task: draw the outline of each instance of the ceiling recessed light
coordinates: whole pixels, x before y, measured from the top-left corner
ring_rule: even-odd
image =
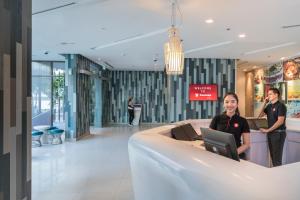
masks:
[[[280,60],[285,60],[287,58],[285,57],[281,57]]]
[[[245,38],[246,36],[246,34],[242,33],[243,34],[239,34],[239,38]]]
[[[212,19],[208,19],[204,21],[208,24],[210,24],[214,22],[214,20]]]

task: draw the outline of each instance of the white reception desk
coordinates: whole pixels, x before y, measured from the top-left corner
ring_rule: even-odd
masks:
[[[200,126],[207,127],[211,120],[188,120],[186,121],[151,129],[137,133],[130,138],[129,143],[129,154],[135,198],[135,200],[197,200],[202,199],[206,200],[215,199],[220,199],[224,200],[231,199],[273,199],[282,199],[287,200],[291,199],[300,200],[300,162],[284,165],[279,167],[271,168],[264,167],[269,165],[265,135],[257,132],[251,132],[251,150],[247,153],[250,161],[242,160],[239,162],[208,152],[201,148],[197,142],[185,142],[176,140],[170,137],[170,130],[179,124],[189,122],[192,124],[196,131],[199,131]],[[288,132],[285,148],[284,158],[286,163],[300,161],[300,127],[299,120],[294,122],[294,127],[289,125],[290,121],[287,122],[288,128],[293,127]],[[289,156],[290,152],[293,156]]]
[[[134,126],[138,126],[140,122],[141,113],[142,109],[142,104],[134,104],[134,118],[132,123]]]

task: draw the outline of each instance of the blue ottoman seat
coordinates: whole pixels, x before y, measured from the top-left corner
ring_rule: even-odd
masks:
[[[47,129],[46,130],[47,136],[48,144],[52,143],[54,136],[51,134],[50,133],[51,130],[59,129],[57,127],[53,126],[52,126]]]
[[[60,144],[62,143],[61,136],[64,131],[65,130],[59,129],[52,129],[54,130],[50,130],[49,133],[49,134],[53,136],[52,144]]]
[[[64,132],[64,130],[60,129],[52,129],[54,130],[50,130],[50,134],[60,134]]]
[[[34,131],[36,130],[32,131],[32,136],[40,136],[44,133],[41,131]]]
[[[47,131],[54,130],[55,129],[59,129],[57,128],[58,127],[52,126],[48,128]]]
[[[42,133],[44,132],[40,131],[33,130],[32,133],[32,142],[38,143],[35,145],[39,147],[41,146],[41,140],[40,142],[41,136],[44,134]]]

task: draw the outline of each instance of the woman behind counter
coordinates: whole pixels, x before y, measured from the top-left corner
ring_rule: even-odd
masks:
[[[250,131],[249,126],[246,119],[240,116],[240,114],[238,108],[238,98],[236,94],[232,92],[228,92],[224,97],[224,105],[225,111],[220,115],[215,116],[212,120],[209,127],[212,129],[232,134],[234,136],[237,148],[237,151],[240,157],[244,159],[245,158],[245,154],[244,153],[250,146]]]

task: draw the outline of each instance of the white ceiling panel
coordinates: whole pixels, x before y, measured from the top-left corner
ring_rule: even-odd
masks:
[[[58,0],[33,0],[33,60],[46,59],[45,51],[49,52],[48,57],[52,59],[58,54],[67,53],[80,53],[96,62],[105,61],[113,65],[115,69],[142,70],[163,69],[163,46],[169,37],[165,30],[171,25],[171,0]],[[283,57],[287,57],[299,54],[300,50],[300,26],[286,29],[281,27],[300,24],[300,0],[254,0],[250,1],[244,0],[178,0],[180,9],[177,13],[176,21],[179,28],[185,51],[192,51],[185,56],[187,57],[216,58],[236,58],[250,62],[266,64],[277,62]],[[208,24],[204,22],[209,18],[214,19],[214,24]],[[242,39],[237,36],[244,32],[247,37]],[[158,62],[153,62],[155,57]],[[56,59],[62,59],[58,55]],[[287,46],[283,44],[293,44]]]

